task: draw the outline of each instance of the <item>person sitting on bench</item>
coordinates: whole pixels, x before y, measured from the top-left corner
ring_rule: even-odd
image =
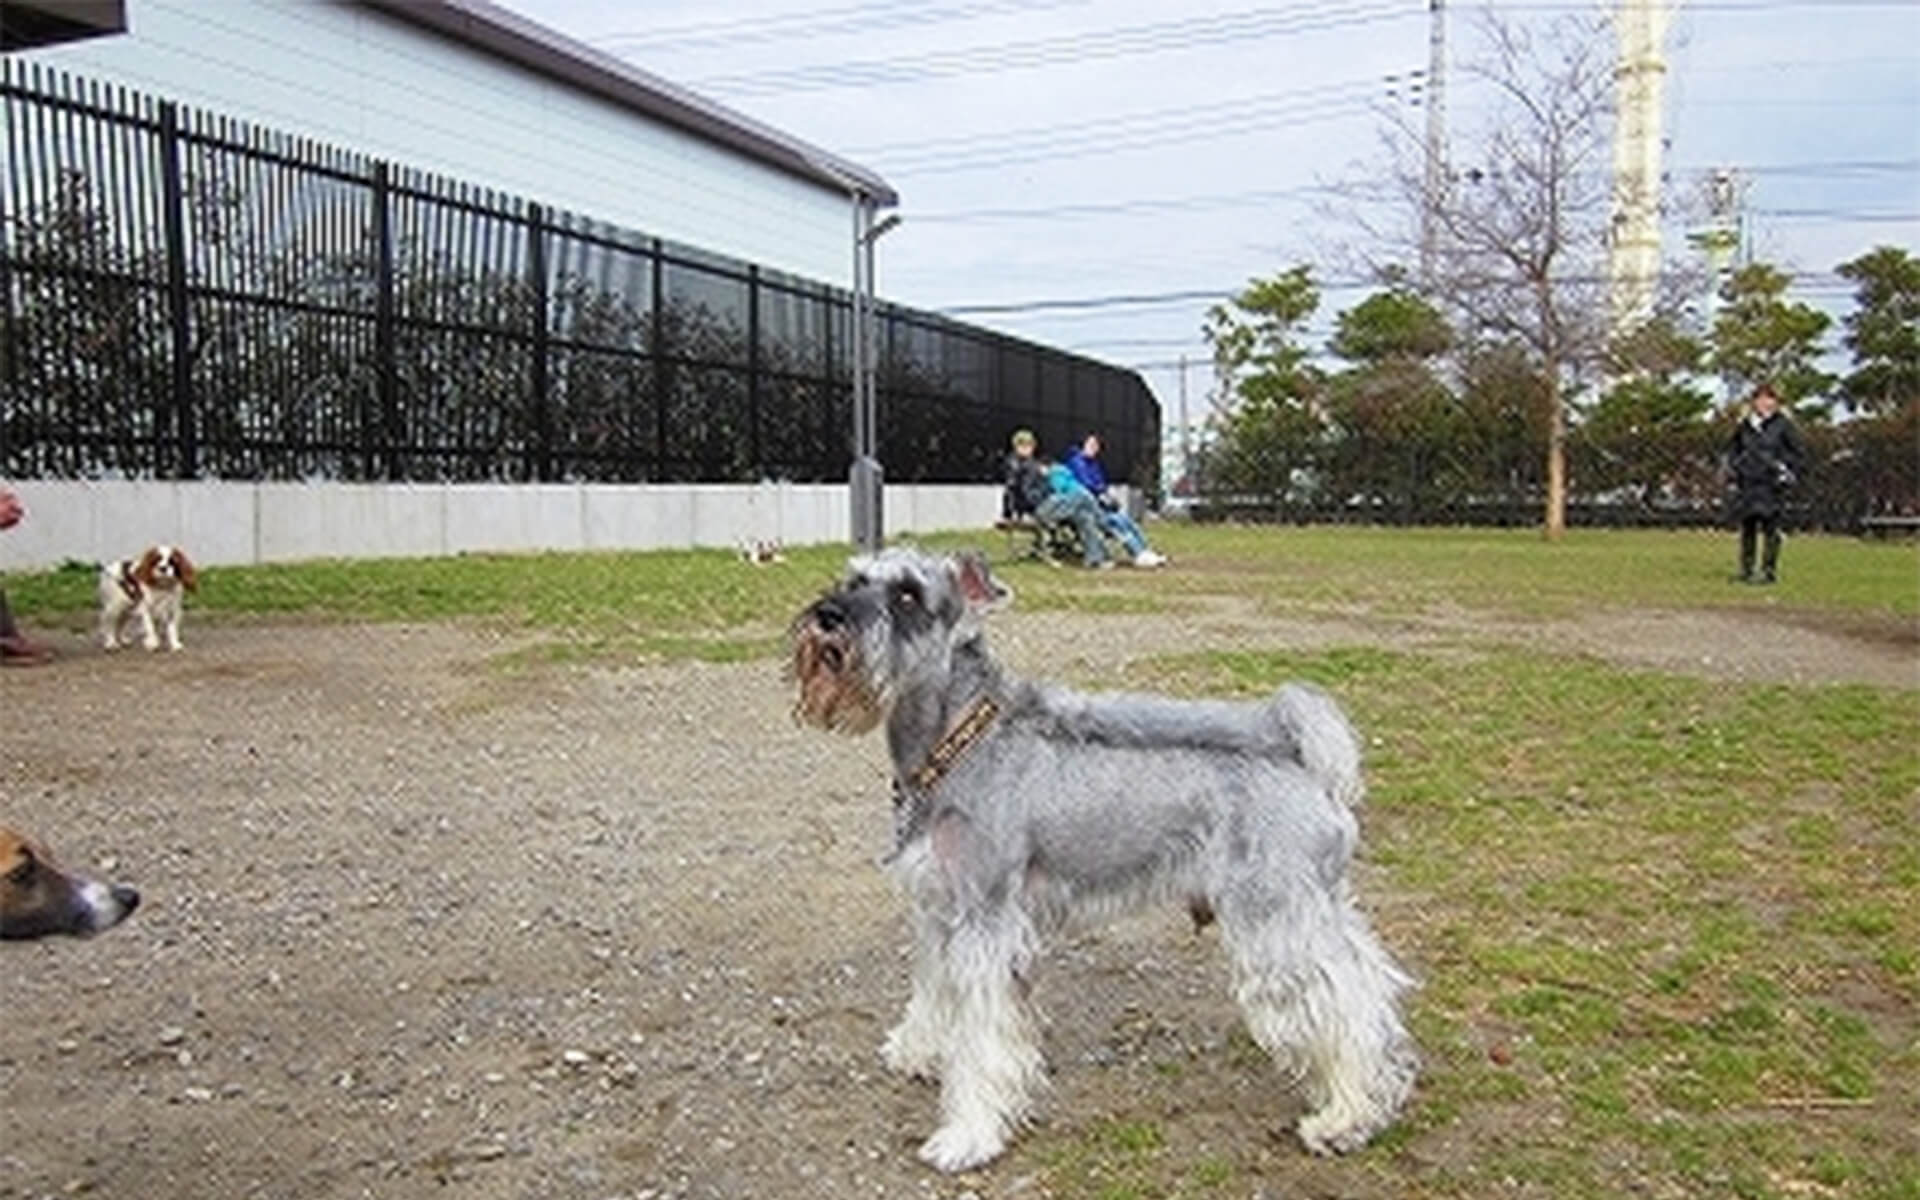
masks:
[[[1149,568],[1165,565],[1169,560],[1149,546],[1144,532],[1112,494],[1100,462],[1101,440],[1098,434],[1089,432],[1078,447],[1070,451],[1062,462],[1074,479],[1094,498],[1101,510],[1102,527],[1119,539],[1133,557],[1134,566]]]
[[[1003,515],[1008,518],[1031,516],[1042,528],[1065,525],[1078,531],[1084,565],[1096,569],[1111,567],[1101,530],[1101,511],[1090,495],[1056,492],[1049,478],[1048,464],[1037,455],[1037,439],[1031,431],[1023,429],[1015,432],[1011,440],[1012,451],[1006,464],[1006,489],[1003,495]]]

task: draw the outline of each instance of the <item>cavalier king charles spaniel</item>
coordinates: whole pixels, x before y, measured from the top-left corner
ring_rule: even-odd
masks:
[[[100,635],[103,648],[110,651],[121,646],[121,633],[130,617],[139,620],[142,645],[149,651],[160,649],[161,640],[155,624],[164,630],[165,644],[170,651],[181,650],[180,629],[184,593],[196,588],[196,571],[190,559],[178,546],[158,545],[147,548],[139,558],[104,564],[99,575]]]

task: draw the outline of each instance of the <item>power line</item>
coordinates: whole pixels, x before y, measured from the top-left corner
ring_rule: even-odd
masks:
[[[1053,140],[1066,136],[1112,136],[1114,128],[1203,115],[1230,115],[1352,89],[1417,83],[1424,73],[1416,68],[1407,71],[1318,84],[1206,102],[1140,110],[1089,119],[1009,129],[995,129],[931,138],[920,138],[852,146],[845,153],[854,158],[886,156],[898,152],[959,150],[988,146],[999,148],[1013,140],[1042,138]]]
[[[1179,338],[1140,338],[1102,339],[1075,343],[1067,348],[1074,351],[1093,349],[1108,349],[1133,347],[1158,348],[1206,345],[1206,338],[1202,335],[1197,334],[1189,337]]]
[[[739,97],[847,87],[872,87],[1186,49],[1229,42],[1249,42],[1279,36],[1404,18],[1418,13],[1393,0],[1315,0],[1309,5],[1256,9],[946,51],[710,77],[693,84],[700,89]]]
[[[1091,309],[1130,306],[1144,306],[1221,299],[1230,294],[1229,290],[1209,289],[1146,294],[1129,294],[989,304],[969,304],[950,306],[935,310],[945,315],[988,315],[1060,310]]]
[[[980,0],[976,2],[924,8],[892,3],[847,6],[803,12],[705,22],[649,30],[611,33],[591,39],[592,43],[619,47],[623,53],[654,53],[669,50],[706,49],[969,21],[1006,15],[1088,5],[1092,0]]]
[[[1686,8],[1691,11],[1736,12],[1762,12],[1789,9],[1842,10],[1851,9],[1909,9],[1912,0],[1690,0]],[[1502,9],[1543,12],[1556,11],[1590,14],[1597,10],[1593,3],[1558,2],[1551,0],[1533,3],[1504,0]]]
[[[1113,202],[1064,204],[1023,208],[959,210],[913,214],[916,224],[965,223],[997,221],[1046,220],[1117,215],[1157,214],[1250,205],[1314,194],[1338,193],[1341,189],[1331,185],[1303,185],[1296,187]]]
[[[962,224],[1005,221],[1043,221],[1113,216],[1151,215],[1264,204],[1307,196],[1343,194],[1341,185],[1312,184],[1283,188],[1211,193],[1110,202],[1067,203],[1019,208],[997,208],[918,212],[912,217],[916,224]],[[1839,174],[1911,173],[1920,170],[1920,159],[1908,159],[1754,164],[1736,167],[1742,175],[1823,177]],[[1705,176],[1724,167],[1686,165],[1671,168],[1672,173]]]
[[[1104,309],[1119,307],[1139,307],[1192,302],[1198,300],[1223,300],[1243,290],[1240,286],[1226,288],[1150,293],[1131,293],[999,303],[955,305],[935,310],[946,315],[980,315]],[[1371,281],[1363,280],[1315,279],[1317,287],[1338,287],[1348,284],[1363,285]]]
[[[886,163],[889,174],[928,173],[1031,160],[1035,157],[1076,151],[1138,148],[1174,141],[1229,136],[1279,121],[1297,121],[1371,103],[1383,90],[1389,97],[1402,89],[1417,93],[1422,85],[1422,73],[1416,70],[1364,79],[1340,81],[1228,100],[1141,110],[1088,120],[863,147],[848,151],[853,157]]]
[[[1756,215],[1782,220],[1799,221],[1818,221],[1836,223],[1891,223],[1920,222],[1920,212],[1870,212],[1825,208],[1753,208],[1748,210]]]
[[[1374,109],[1378,98],[1366,90],[1356,90],[1293,104],[1282,109],[1225,120],[1192,119],[1113,138],[1077,138],[997,149],[985,148],[971,154],[937,156],[900,163],[878,159],[888,175],[903,177],[950,173],[1084,157],[1090,154],[1112,154],[1172,145],[1207,142],[1366,114]]]
[[[1244,290],[1242,284],[1223,288],[1182,290],[1157,293],[1126,293],[1008,302],[952,305],[934,309],[940,314],[954,316],[1000,315],[1053,311],[1068,312],[1130,307],[1145,307],[1207,300],[1224,301]],[[1810,271],[1790,274],[1792,285],[1809,291],[1839,287],[1852,288],[1852,284],[1832,271]],[[1383,281],[1371,277],[1313,277],[1312,284],[1322,291],[1348,288],[1387,287]],[[1559,281],[1567,283],[1605,283],[1605,275],[1562,276]]]

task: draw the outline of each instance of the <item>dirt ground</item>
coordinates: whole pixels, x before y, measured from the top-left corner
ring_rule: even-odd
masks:
[[[904,922],[876,862],[888,835],[887,774],[878,740],[851,743],[795,728],[775,664],[642,666],[507,673],[487,663],[510,644],[471,628],[190,623],[184,655],[103,657],[70,639],[56,668],[1,676],[0,819],[43,837],[72,864],[139,884],[146,904],[127,926],[95,941],[0,946],[0,1197],[308,1197],[1037,1196],[1066,1136],[1146,1088],[1282,1195],[1372,1195],[1360,1172],[1307,1158],[1283,1135],[1298,1107],[1259,1064],[1156,1075],[1150,1060],[1232,1061],[1235,1018],[1212,945],[1176,914],[1144,919],[1052,949],[1041,983],[1055,1085],[1048,1122],[987,1173],[955,1180],[931,1177],[911,1157],[934,1117],[933,1091],[883,1073],[874,1050],[904,997]],[[1910,630],[1809,628],[1741,615],[1622,616],[1496,632],[1630,662],[1727,678],[1920,684],[1920,652]],[[1225,609],[1181,619],[1011,613],[995,620],[998,646],[1017,666],[1102,683],[1130,657],[1207,645],[1425,644],[1488,635],[1466,616],[1400,624],[1267,619]],[[1367,884],[1390,945],[1403,915],[1383,880]]]

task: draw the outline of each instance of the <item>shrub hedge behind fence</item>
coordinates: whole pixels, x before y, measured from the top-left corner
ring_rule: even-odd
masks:
[[[850,459],[849,297],[844,291],[398,166],[23,64],[0,62],[5,122],[0,220],[0,477],[400,480],[813,481],[845,479]],[[966,482],[997,479],[1009,431],[1028,425],[1054,448],[1093,428],[1104,432],[1110,473],[1151,490],[1158,466],[1159,408],[1137,373],[883,302],[876,322],[880,457],[892,481]]]

